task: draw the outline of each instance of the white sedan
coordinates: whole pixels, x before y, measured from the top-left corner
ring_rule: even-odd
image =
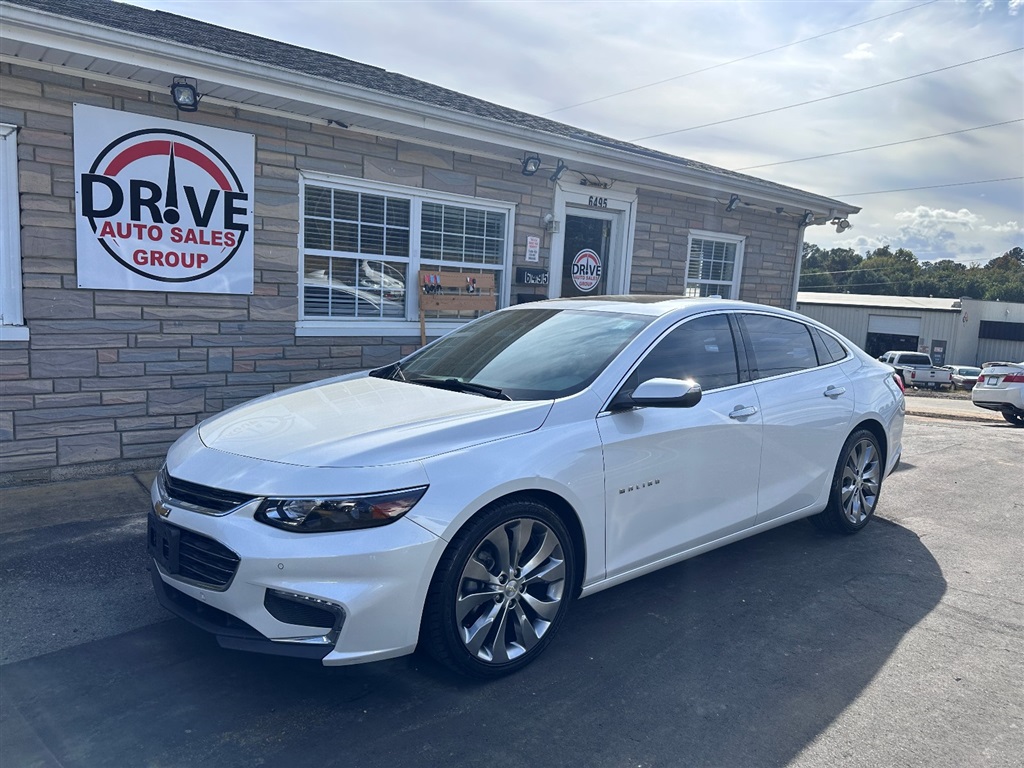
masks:
[[[986,362],[981,370],[977,383],[972,391],[972,402],[979,407],[1000,412],[1006,421],[1016,426],[1024,426],[1024,362],[1017,363],[1007,362]]]
[[[809,517],[823,529],[849,534],[864,528],[875,511],[883,480],[900,459],[905,406],[899,377],[833,331],[803,316],[760,305],[724,300],[620,296],[532,303],[489,314],[385,368],[310,384],[255,400],[210,418],[174,444],[153,487],[148,536],[154,586],[163,605],[216,635],[221,646],[315,658],[330,666],[395,657],[420,647],[454,670],[479,678],[507,674],[534,660],[553,638],[573,600],[790,521]]]

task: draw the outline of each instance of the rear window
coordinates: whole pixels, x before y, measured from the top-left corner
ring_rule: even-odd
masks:
[[[765,378],[817,367],[818,359],[809,328],[803,324],[786,318],[768,315],[749,314],[741,316],[749,343],[748,355],[752,365],[751,375],[754,379]]]
[[[918,365],[931,366],[931,359],[926,355],[922,354],[904,354],[898,356],[898,361],[900,364],[913,365]]]
[[[816,328],[811,328],[812,335],[816,351],[818,355],[819,363],[823,365],[844,359],[848,353],[844,346],[837,340],[828,334],[823,332]]]

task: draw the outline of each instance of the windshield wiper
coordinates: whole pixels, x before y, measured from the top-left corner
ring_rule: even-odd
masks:
[[[372,371],[368,374],[372,377],[405,381],[406,378],[400,361]]]
[[[461,381],[455,378],[439,379],[424,377],[405,379],[412,383],[453,391],[477,394],[495,399],[512,400],[501,389],[484,385]]]

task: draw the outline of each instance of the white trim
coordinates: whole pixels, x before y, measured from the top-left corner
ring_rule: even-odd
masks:
[[[603,219],[612,221],[611,252],[608,256],[609,270],[607,287],[608,295],[621,295],[629,293],[633,252],[638,194],[635,187],[611,188],[568,186],[559,181],[556,185],[552,213],[559,229],[551,235],[549,269],[548,298],[560,297],[561,289],[566,215],[572,215]],[[607,206],[597,207],[589,205],[590,198],[606,198]]]
[[[378,322],[357,319],[350,321],[334,318],[329,318],[322,321],[316,320],[300,320],[296,322],[295,336],[300,337],[400,337],[419,338],[420,333],[418,321],[414,322],[388,319]],[[444,336],[470,321],[428,320],[426,324],[426,335],[430,338]]]
[[[23,341],[29,338],[28,328],[24,325],[22,293],[20,205],[18,177],[17,126],[9,124],[0,124],[0,341]]]
[[[732,234],[692,229],[688,234],[684,271],[684,293],[686,292],[690,281],[688,273],[693,239],[697,239],[728,243],[736,244],[736,254],[733,272],[733,280],[729,282],[731,289],[729,299],[738,299],[742,283],[746,237]],[[720,283],[724,284],[728,281],[706,281],[696,277],[694,281],[699,284]]]
[[[298,295],[296,336],[419,336],[418,279],[410,272],[407,278],[405,310],[405,319],[388,318],[377,320],[358,318],[304,318],[304,267],[306,254],[331,258],[351,258],[345,254],[304,248],[305,213],[305,191],[307,184],[319,184],[361,192],[405,198],[410,201],[409,256],[400,258],[374,256],[379,260],[420,268],[424,265],[420,250],[422,202],[437,202],[500,212],[506,216],[505,234],[501,264],[464,264],[468,268],[478,268],[502,273],[501,284],[497,286],[499,308],[509,306],[513,279],[512,257],[514,240],[516,204],[509,202],[434,190],[426,187],[415,187],[313,171],[300,171],[299,220],[298,246],[300,266],[298,278]],[[470,320],[427,320],[426,327],[427,336],[442,336]],[[427,266],[438,263],[428,258]],[[455,261],[441,265],[456,266]]]
[[[794,273],[794,279],[792,285],[792,295],[789,309],[792,311],[797,311],[799,287],[802,271],[802,253],[805,237],[806,227],[799,227],[796,248],[796,259]]]

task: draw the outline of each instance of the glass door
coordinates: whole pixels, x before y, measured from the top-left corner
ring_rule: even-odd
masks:
[[[608,293],[608,275],[611,252],[613,217],[582,215],[567,215],[565,219],[562,265],[561,297],[604,295]]]

